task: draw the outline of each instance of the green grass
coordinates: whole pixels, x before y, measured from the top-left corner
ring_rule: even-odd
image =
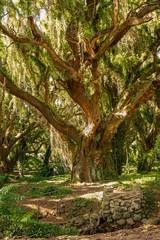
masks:
[[[65,195],[73,193],[74,190],[73,189],[61,186],[57,186],[53,185],[52,186],[38,187],[34,187],[30,189],[30,190],[25,193],[25,196],[36,197],[48,196],[54,198],[60,198],[65,196]]]
[[[30,174],[25,174],[25,176],[24,177],[19,180],[21,180],[21,184],[24,185],[29,183],[30,184],[44,184],[49,183],[47,184],[58,182],[66,182],[70,181],[71,178],[69,174],[65,175],[59,175],[48,177],[39,177],[34,175],[34,173],[28,173]]]
[[[131,175],[122,174],[119,179],[119,180],[115,186],[115,187],[130,188],[135,184],[142,186],[150,187],[157,190],[160,190],[160,174],[155,172],[149,172],[151,173],[135,174],[129,174]]]

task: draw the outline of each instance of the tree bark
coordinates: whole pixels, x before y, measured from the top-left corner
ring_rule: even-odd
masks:
[[[76,152],[74,157],[73,158],[72,170],[71,177],[72,182],[91,182],[92,180],[89,167],[90,150],[89,147],[89,142],[85,137],[81,139],[83,140],[82,141]]]

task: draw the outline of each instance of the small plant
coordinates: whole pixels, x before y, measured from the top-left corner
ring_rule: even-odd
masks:
[[[50,223],[45,223],[45,224],[41,222],[38,222],[34,220],[29,222],[26,226],[26,236],[32,238],[48,238],[52,236],[69,235],[75,235],[79,232],[75,229],[71,228],[67,228],[63,229],[63,228]]]
[[[7,181],[9,177],[8,175],[0,175],[0,188],[2,188]]]
[[[92,205],[90,204],[94,202],[93,201],[92,199],[80,198],[76,198],[72,200],[73,206],[74,206],[72,211],[69,214],[70,217],[75,217],[79,215],[81,213],[85,213],[86,211],[86,207],[88,210],[88,207],[90,212],[92,209]]]
[[[70,188],[68,188],[61,186],[48,186],[44,187],[34,187],[30,189],[30,190],[25,193],[26,196],[35,197],[46,196],[50,196],[54,198],[58,198],[63,197],[68,194],[73,193],[74,190]]]

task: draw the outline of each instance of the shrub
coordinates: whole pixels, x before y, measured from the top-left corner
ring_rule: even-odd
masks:
[[[8,175],[0,175],[0,188],[2,188],[7,181],[8,179]]]

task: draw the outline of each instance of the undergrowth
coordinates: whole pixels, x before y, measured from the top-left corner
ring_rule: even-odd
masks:
[[[57,186],[51,185],[53,186],[38,187],[34,187],[30,189],[30,190],[25,193],[26,196],[34,197],[49,196],[54,198],[58,198],[63,197],[68,194],[73,193],[74,190],[73,189],[61,186]]]
[[[41,223],[43,222],[37,220],[35,212],[26,212],[24,208],[23,207],[19,205],[19,201],[23,199],[25,197],[18,194],[11,192],[13,190],[14,186],[12,185],[8,185],[8,186],[1,189],[0,196],[0,239],[4,239],[6,237],[10,238],[15,237],[27,238],[25,237],[34,238],[47,238],[52,236],[67,235],[73,235],[77,234],[77,230],[76,230],[72,228],[63,228],[50,223]]]
[[[93,201],[92,199],[80,198],[76,197],[78,198],[74,198],[72,201],[73,207],[72,211],[69,214],[70,217],[75,217],[79,215],[81,213],[85,213],[86,211],[86,207],[88,212],[89,210],[89,213],[92,209],[92,205]]]
[[[142,191],[145,198],[145,205],[143,207],[143,214],[144,214],[147,219],[149,215],[150,216],[154,213],[157,203],[153,201],[153,193],[151,189],[146,188],[142,188]]]

